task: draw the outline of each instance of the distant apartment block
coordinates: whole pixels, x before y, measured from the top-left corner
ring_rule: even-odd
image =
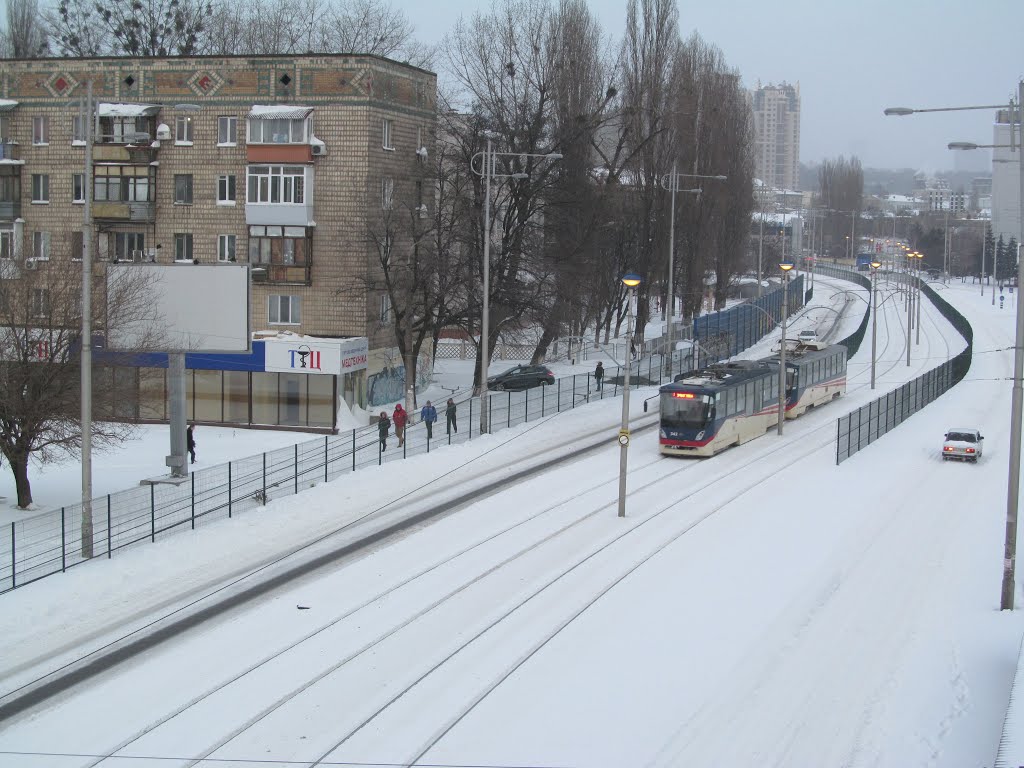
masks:
[[[1021,241],[1020,197],[1020,167],[1019,152],[1007,148],[1011,143],[1011,118],[1008,110],[999,110],[996,115],[993,144],[1002,148],[993,149],[992,162],[992,229],[994,237],[1002,236],[1007,242],[1011,237]],[[1019,140],[1019,126],[1014,126],[1015,140]]]
[[[783,82],[779,85],[760,86],[750,92],[750,101],[754,119],[756,176],[770,187],[787,190],[800,190],[799,170],[800,148],[800,102],[799,85],[794,87]]]

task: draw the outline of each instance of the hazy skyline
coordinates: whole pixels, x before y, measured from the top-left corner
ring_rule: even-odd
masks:
[[[919,170],[953,169],[956,158],[945,146],[951,141],[992,142],[993,110],[886,118],[882,113],[887,106],[934,107],[985,105],[1008,102],[1024,72],[1024,59],[1020,39],[1024,21],[1024,3],[1019,0],[989,0],[969,6],[952,0],[864,0],[855,4],[787,0],[765,3],[752,0],[723,0],[713,3],[679,0],[680,31],[684,39],[694,31],[721,49],[729,66],[739,71],[745,87],[784,81],[801,87],[801,163],[818,162],[826,157],[857,156],[865,167],[912,167]],[[393,0],[414,25],[418,39],[430,43],[440,42],[459,17],[490,8],[489,3],[467,0],[447,0],[444,4],[407,0]],[[627,8],[626,0],[588,0],[608,36],[621,33]],[[989,167],[985,161],[962,158],[960,167]]]

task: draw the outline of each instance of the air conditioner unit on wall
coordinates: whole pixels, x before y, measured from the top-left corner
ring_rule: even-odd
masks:
[[[318,156],[322,156],[327,154],[327,149],[325,145],[321,144],[312,144],[311,147],[313,155]]]
[[[25,260],[25,266],[24,264],[26,270],[34,270],[38,268],[38,262],[35,258],[30,258]]]

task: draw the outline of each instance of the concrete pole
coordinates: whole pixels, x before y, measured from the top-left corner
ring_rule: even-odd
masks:
[[[878,276],[876,268],[872,268],[872,344],[870,389],[875,389],[876,377],[876,361],[877,339],[877,299],[878,291],[877,286]],[[909,334],[908,336],[908,345],[909,343]]]
[[[984,295],[985,260],[986,256],[987,238],[983,233],[983,248],[981,264],[981,273],[979,281],[981,285],[981,295]]]
[[[759,234],[758,260],[757,271],[757,295],[759,299],[762,295],[762,282],[763,278],[762,271],[763,242],[764,232],[764,221],[763,198],[761,202],[762,207],[761,212]]]
[[[629,402],[631,357],[627,348],[626,362],[624,376],[622,410],[620,436],[620,461],[618,503],[618,517],[625,517],[626,478],[627,468],[629,433]],[[633,313],[632,308],[635,289],[629,288],[627,294],[627,341],[631,341],[633,333]]]
[[[785,417],[786,349],[786,338],[788,315],[788,290],[789,274],[788,270],[784,270],[783,282],[784,293],[782,313],[781,334],[778,392],[778,421],[777,432],[780,438],[783,434],[783,426]]]
[[[672,168],[671,191],[670,234],[666,313],[667,376],[671,379],[672,373],[672,362],[674,355],[673,334],[674,287],[673,283],[674,263],[674,225],[676,198],[676,193],[678,185],[678,179],[676,171],[676,163],[674,160]]]
[[[91,455],[92,433],[92,353],[91,344],[92,326],[91,322],[92,236],[91,202],[92,198],[92,154],[94,112],[93,101],[93,82],[89,79],[86,90],[86,103],[83,122],[85,131],[85,164],[83,180],[84,204],[83,211],[82,300],[81,379],[81,466],[82,508],[81,531],[81,554],[83,558],[91,558],[94,553],[94,532],[92,514],[92,472]]]
[[[481,352],[480,375],[480,431],[482,435],[489,432],[488,413],[488,396],[489,392],[487,381],[489,350],[489,330],[490,254],[490,181],[493,170],[492,166],[493,160],[490,135],[488,136],[486,155],[484,159],[485,203],[483,230],[482,302],[481,319]]]
[[[186,395],[185,372],[185,354],[181,352],[170,352],[168,356],[168,395],[169,427],[171,454],[167,458],[166,463],[171,469],[171,476],[184,478],[188,476],[189,470],[186,441]]]
[[[1024,78],[1019,83],[1017,123],[1018,131],[1017,147],[1019,167],[1019,211],[1021,232],[1018,242],[1018,287],[1013,385],[1011,403],[1011,433],[1007,498],[1007,507],[1001,599],[1001,610],[1012,610],[1014,606],[1015,578],[1015,558],[1020,469],[1022,416],[1024,412],[1024,390],[1021,385],[1024,374],[1024,303],[1018,293],[1024,286],[1024,260],[1020,260],[1020,244],[1024,239]],[[1010,123],[1012,136],[1014,120],[1011,112]]]
[[[910,340],[912,332],[913,306],[913,301],[907,304],[907,326],[906,359],[906,365],[909,367],[911,363],[911,347]]]
[[[918,282],[915,301],[916,307],[916,344],[920,345],[921,309],[922,298],[921,285],[921,275],[920,264],[923,258],[923,257],[917,259],[918,263]]]

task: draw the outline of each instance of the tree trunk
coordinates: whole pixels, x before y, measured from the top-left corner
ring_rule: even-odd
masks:
[[[33,502],[30,483],[28,476],[28,453],[15,456],[13,460],[9,459],[12,471],[15,477],[18,501],[17,504],[19,508],[26,509]]]

